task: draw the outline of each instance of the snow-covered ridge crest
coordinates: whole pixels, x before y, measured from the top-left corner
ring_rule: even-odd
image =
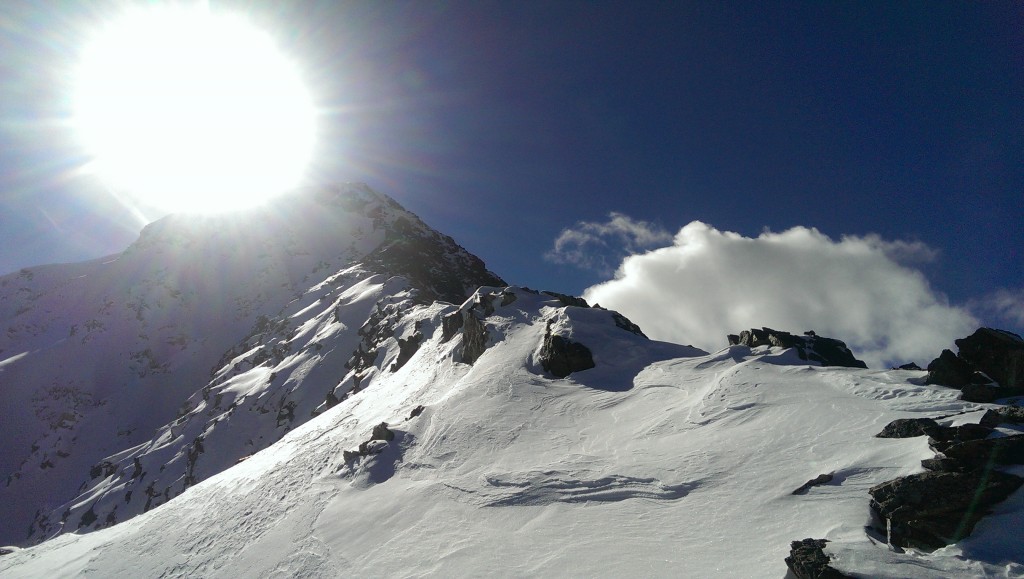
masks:
[[[438,298],[459,303],[480,284],[504,283],[477,258],[389,198],[359,183],[307,189],[257,209],[205,218],[175,214],[148,226],[124,253],[85,263],[33,267],[0,277],[0,369],[4,395],[0,399],[0,436],[6,442],[0,460],[0,543],[21,543],[31,525],[34,541],[49,535],[56,520],[62,529],[79,512],[89,512],[90,500],[53,514],[65,501],[96,489],[95,473],[105,474],[126,459],[130,476],[141,446],[152,448],[154,432],[180,439],[182,429],[164,429],[196,408],[193,396],[223,370],[225,356],[247,340],[261,338],[260,324],[275,319],[311,295],[328,294],[361,281],[427,304]],[[276,337],[272,348],[255,351],[264,365],[277,361],[296,339]],[[344,321],[356,337],[366,317]],[[183,482],[202,478],[203,472],[184,475]],[[132,510],[122,505],[112,521]],[[397,275],[405,282],[388,282]],[[339,364],[352,357],[348,350]],[[189,463],[187,451],[179,458]]]
[[[686,347],[647,341],[608,311],[565,303],[559,297],[517,287],[483,287],[461,305],[407,303],[398,324],[372,322],[362,333],[381,346],[365,367],[359,393],[347,396],[244,461],[190,487],[184,495],[127,522],[89,534],[66,534],[42,545],[0,557],[0,574],[73,575],[95,568],[109,575],[417,575],[473,576],[498,571],[510,575],[677,576],[682,568],[731,576],[784,576],[789,542],[806,537],[824,537],[835,568],[879,577],[1020,576],[1020,564],[985,556],[984,545],[1014,525],[1013,509],[993,514],[961,545],[932,553],[896,553],[863,528],[869,521],[868,490],[881,482],[920,471],[920,459],[933,456],[924,438],[884,439],[874,435],[896,418],[929,417],[950,426],[976,421],[985,408],[958,399],[956,390],[919,383],[920,372],[810,366],[793,350],[735,345],[709,355]],[[371,298],[375,285],[391,281],[350,271],[334,280],[339,289],[314,305],[314,294],[294,303],[283,315],[300,330],[287,339],[270,329],[230,362],[241,369],[218,374],[211,392],[242,401],[233,415],[215,422],[216,430],[247,419],[246,399],[260,400],[240,378],[271,368],[245,362],[264,348],[291,338],[294,347],[273,367],[294,376],[317,353],[316,344],[340,339],[330,312],[339,299]],[[549,334],[587,346],[596,366],[558,378],[545,371],[539,358]],[[464,362],[467,330],[482,327],[482,349],[471,363]],[[403,346],[419,332],[418,347],[396,368]],[[209,445],[196,464],[215,458]],[[271,400],[296,382],[286,378]],[[300,389],[316,382],[308,372]]]

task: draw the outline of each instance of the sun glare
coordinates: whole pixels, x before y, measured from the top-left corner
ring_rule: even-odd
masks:
[[[271,38],[239,17],[211,13],[206,8],[167,8],[142,10],[123,15],[99,29],[85,48],[75,76],[75,127],[99,175],[113,188],[166,211],[215,212],[257,204],[298,184],[309,161],[314,143],[314,106],[296,68],[278,51]]]

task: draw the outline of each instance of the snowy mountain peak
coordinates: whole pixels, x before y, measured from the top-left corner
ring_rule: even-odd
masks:
[[[338,361],[337,367],[322,363],[319,372],[339,372],[321,386],[312,407],[299,410],[303,421],[341,382],[358,383],[369,370],[366,350],[377,345],[365,335],[373,325],[394,321],[409,303],[462,302],[477,286],[505,284],[477,258],[389,198],[360,183],[303,190],[259,208],[207,217],[174,214],[149,225],[123,254],[85,263],[42,266],[0,277],[0,377],[3,387],[0,432],[6,447],[0,455],[0,519],[9,522],[0,529],[0,543],[21,543],[30,527],[33,542],[88,523],[105,479],[146,475],[144,488],[123,490],[119,511],[105,513],[98,523],[107,524],[160,503],[217,470],[183,470],[176,487],[166,482],[161,497],[146,496],[156,470],[167,470],[170,457],[153,458],[154,435],[166,439],[185,466],[212,445],[202,445],[204,425],[188,440],[182,439],[184,422],[200,405],[213,416],[262,371],[296,359],[306,348]],[[274,441],[292,424],[290,400],[261,401],[253,412],[281,414],[281,421],[247,447],[250,452]],[[262,380],[283,388],[287,373],[270,370]],[[297,321],[326,324],[325,334],[309,335]],[[56,506],[83,493],[96,495],[87,505]]]

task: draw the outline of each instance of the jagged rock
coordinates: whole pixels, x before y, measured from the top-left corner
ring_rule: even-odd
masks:
[[[1014,406],[1006,406],[993,410],[989,410],[980,422],[989,426],[995,426],[1002,423],[1010,423],[1019,424],[1024,423],[1024,407]],[[985,418],[989,418],[988,422]]]
[[[966,472],[973,469],[957,460],[950,458],[946,458],[934,457],[936,458],[925,459],[921,461],[922,467],[930,471],[943,472]]]
[[[1024,339],[1015,333],[989,328],[981,328],[969,337],[955,340],[959,353],[959,357],[974,369],[984,373],[1005,388],[1024,388]]]
[[[969,535],[978,521],[989,512],[990,507],[1004,500],[1024,483],[1024,478],[997,471],[972,471],[968,472],[926,472],[903,477],[877,485],[868,490],[871,497],[871,508],[885,523],[890,544],[902,547],[910,547],[933,550],[960,540]]]
[[[416,333],[406,339],[398,338],[399,353],[395,361],[390,368],[391,372],[399,370],[415,354],[423,340],[423,335],[420,333]]]
[[[942,452],[947,458],[954,459],[968,468],[981,468],[996,464],[1024,464],[1024,434],[1003,437],[968,440],[956,443],[944,448]]]
[[[830,566],[830,560],[823,550],[828,541],[824,539],[817,539],[807,538],[801,541],[792,541],[790,556],[785,558],[786,565],[797,579],[842,579],[850,577]]]
[[[382,422],[374,427],[371,436],[371,440],[376,440],[389,441],[394,440],[395,434],[388,427],[388,423]]]
[[[618,312],[613,312],[612,315],[614,321],[617,327],[621,328],[634,334],[645,338],[647,337],[643,332],[640,327]]]
[[[940,428],[938,424],[935,420],[928,418],[912,418],[908,419],[898,419],[891,422],[883,428],[884,429],[875,436],[879,438],[908,438],[926,435],[930,436]]]
[[[955,355],[951,350],[946,349],[941,352],[940,356],[931,362],[927,367],[928,373],[926,380],[926,384],[935,384],[957,388],[961,388],[971,383],[971,379],[974,372],[970,365]]]
[[[923,369],[913,362],[911,362],[899,366],[892,369],[904,370],[921,371]]]
[[[589,308],[590,306],[583,298],[550,291],[542,291],[542,293],[558,299],[563,306],[571,306]]]
[[[810,488],[831,482],[834,477],[834,473],[829,473],[825,474],[821,474],[814,478],[809,480],[790,494],[794,495],[802,495],[807,493]]]
[[[409,416],[407,420],[410,420],[419,416],[425,409],[424,405],[419,405],[411,411]]]
[[[983,439],[992,434],[993,428],[979,424],[965,424],[953,427],[942,426],[932,429],[928,432],[930,446],[934,449],[940,452],[954,444],[967,441]]]
[[[462,361],[467,364],[471,365],[482,355],[486,348],[487,344],[487,330],[483,323],[470,313],[466,313],[465,320],[463,326],[463,350]]]
[[[860,368],[867,368],[866,363],[855,358],[851,350],[840,340],[818,336],[813,332],[806,332],[804,336],[797,336],[788,332],[780,331],[765,327],[760,329],[745,330],[738,335],[729,334],[728,339],[730,345],[744,345],[749,347],[768,346],[787,348],[795,348],[802,360],[816,361],[823,366],[836,366]]]
[[[961,388],[962,393],[961,400],[968,402],[978,402],[984,404],[989,404],[1011,395],[1005,389],[993,384],[968,384]]]
[[[561,336],[553,334],[551,330],[551,322],[549,322],[540,354],[540,361],[544,370],[559,378],[563,378],[574,372],[590,369],[595,367],[591,351],[584,345]]]

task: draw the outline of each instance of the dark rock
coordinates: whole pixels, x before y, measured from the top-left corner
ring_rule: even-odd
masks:
[[[988,468],[994,464],[1006,465],[1011,464],[1024,464],[1024,434],[1003,437],[968,440],[956,443],[941,451],[945,456],[958,461],[966,466],[976,468]]]
[[[424,336],[418,332],[405,339],[398,338],[399,352],[395,361],[390,368],[391,372],[394,372],[401,368],[415,354],[422,342]]]
[[[617,327],[625,330],[642,337],[647,337],[642,331],[640,327],[624,316],[614,311],[612,315]]]
[[[1009,396],[1014,394],[1005,391],[1008,390],[992,384],[971,384],[963,385],[960,399],[968,402],[987,403],[991,403],[1000,398]]]
[[[14,553],[17,549],[18,548],[12,547],[0,547],[0,556],[6,555]]]
[[[465,316],[463,331],[463,351],[462,360],[464,363],[472,365],[483,353],[486,349],[487,343],[487,330],[483,323],[470,313]]]
[[[971,383],[971,379],[974,371],[969,364],[955,355],[951,350],[946,349],[941,352],[940,356],[931,362],[927,367],[928,373],[926,380],[926,384],[934,384],[957,388],[961,388]]]
[[[930,458],[921,461],[922,467],[930,471],[943,472],[966,472],[973,469],[957,460],[950,458]]]
[[[797,579],[842,579],[850,577],[830,566],[830,560],[823,550],[828,541],[823,539],[814,539],[808,538],[801,541],[792,541],[790,556],[785,558],[786,565]]]
[[[542,368],[546,371],[559,378],[563,378],[575,372],[596,367],[591,352],[585,345],[551,333],[551,322],[549,322],[540,355]]]
[[[964,473],[954,472],[926,472],[903,477],[877,485],[869,490],[872,510],[887,524],[889,544],[931,550],[959,541],[970,534],[978,520],[988,513],[990,507],[1004,500],[1024,483],[1021,477],[997,471],[973,471]]]
[[[981,328],[969,337],[955,340],[959,353],[959,357],[975,369],[983,372],[1005,388],[1024,388],[1024,340],[1019,335],[1006,331],[989,328]]]
[[[588,308],[590,307],[586,300],[580,297],[573,296],[550,291],[542,291],[542,293],[555,298],[564,306],[570,306]]]
[[[464,325],[463,311],[456,311],[443,317],[442,322],[442,340],[445,342],[449,341]]]
[[[94,505],[87,511],[82,515],[78,526],[79,529],[92,525],[98,518],[94,510]]]
[[[907,438],[928,435],[930,436],[940,428],[938,424],[935,420],[928,418],[911,418],[909,419],[898,419],[891,422],[887,425],[875,436],[881,438]]]
[[[809,480],[790,494],[795,495],[802,495],[807,493],[811,487],[822,485],[832,481],[834,477],[833,473],[828,473],[826,474],[821,474],[813,479]]]
[[[988,409],[979,421],[979,424],[990,428],[994,428],[1003,422],[1003,416],[997,411],[990,409]]]
[[[908,370],[919,371],[924,370],[914,362],[910,362],[899,366],[892,369],[904,370]]]
[[[374,427],[371,436],[371,440],[393,441],[396,435],[388,428],[388,423],[382,422]]]
[[[993,428],[978,424],[965,424],[957,427],[940,426],[928,432],[931,446],[935,449],[941,450],[953,444],[971,440],[983,439],[989,436],[993,432]]]
[[[835,366],[861,368],[867,368],[865,363],[855,358],[851,350],[841,340],[818,336],[812,332],[808,332],[803,336],[797,336],[787,332],[766,328],[746,330],[739,335],[728,335],[729,345],[744,345],[750,347],[767,346],[787,348],[795,348],[801,359],[818,362],[823,366]]]
[[[481,286],[507,286],[504,280],[487,270],[484,262],[461,247],[450,237],[431,230],[420,223],[415,223],[403,217],[394,221],[387,232],[388,239],[376,250],[365,258],[364,265],[376,273],[404,276],[419,292],[419,298],[426,302],[441,300],[456,304],[462,303],[473,290]]]
[[[419,405],[413,409],[410,413],[408,420],[418,417],[425,409],[424,405]]]
[[[1024,423],[1024,407],[1012,406],[1004,406],[994,411],[999,417],[1001,423],[1009,423],[1020,424]]]

